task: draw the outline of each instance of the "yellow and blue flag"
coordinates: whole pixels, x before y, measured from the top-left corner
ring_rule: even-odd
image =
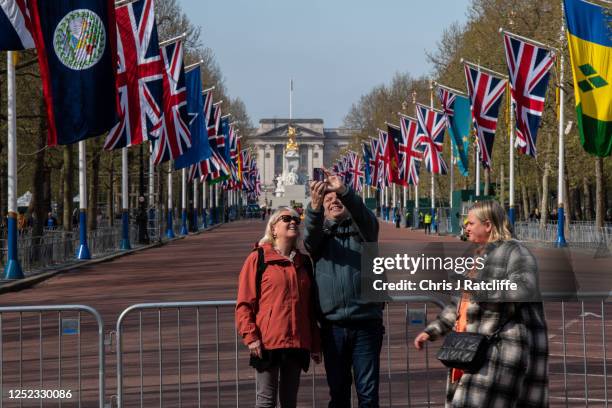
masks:
[[[603,7],[581,0],[564,0],[567,25],[568,44],[572,65],[578,125],[582,146],[588,153],[601,157],[608,157],[612,152],[612,23],[612,19]]]

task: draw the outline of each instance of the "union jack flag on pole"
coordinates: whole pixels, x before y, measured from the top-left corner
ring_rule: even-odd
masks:
[[[183,45],[184,35],[172,40],[160,48],[165,70],[163,77],[163,116],[157,128],[152,134],[154,164],[157,165],[163,162],[174,159],[183,154],[185,150],[191,146],[191,137],[189,127],[189,119],[187,111],[187,94],[185,84],[185,75],[183,63]]]
[[[375,138],[370,138],[371,150],[372,154],[371,169],[372,170],[371,177],[371,186],[377,188],[380,186],[380,161],[382,156],[379,151],[379,140]]]
[[[391,172],[390,163],[389,144],[393,142],[391,140],[390,142],[388,133],[380,129],[379,130],[379,143],[378,147],[379,163],[379,172],[378,176],[379,180],[379,188],[386,187],[390,186],[391,180]]]
[[[490,168],[492,159],[492,150],[494,142],[500,106],[507,82],[503,75],[494,72],[465,61],[464,66],[469,98],[470,98],[474,127],[476,129],[481,162],[485,168]]]
[[[418,140],[423,149],[426,167],[431,174],[447,174],[448,168],[442,155],[444,136],[446,126],[446,122],[443,113],[421,104],[416,105],[418,125]]]
[[[511,96],[516,118],[516,138],[515,145],[525,154],[536,157],[536,146],[537,134],[545,104],[545,98],[551,69],[555,62],[555,54],[549,49],[534,44],[530,41],[526,41],[508,32],[504,32],[504,45],[511,89]]]
[[[401,130],[402,136],[402,140],[399,145],[400,163],[399,173],[401,178],[411,185],[419,185],[419,172],[420,162],[423,156],[421,149],[421,144],[418,135],[418,124],[416,119],[402,115],[400,119]]]
[[[116,80],[119,102],[119,121],[107,136],[104,147],[107,151],[139,144],[149,139],[149,133],[159,124],[162,114],[162,96],[163,92],[162,79],[164,68],[159,48],[157,29],[154,14],[154,0],[140,0],[116,8],[117,38],[118,67]]]

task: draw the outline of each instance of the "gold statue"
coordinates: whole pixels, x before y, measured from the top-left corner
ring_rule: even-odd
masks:
[[[289,139],[286,145],[286,151],[298,151],[298,144],[295,139],[297,134],[297,132],[295,128],[289,125],[287,133],[288,135],[288,139]]]

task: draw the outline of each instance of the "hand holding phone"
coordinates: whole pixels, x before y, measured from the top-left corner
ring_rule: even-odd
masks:
[[[325,173],[324,169],[320,168],[314,168],[313,171],[313,176],[312,180],[315,181],[325,181]]]

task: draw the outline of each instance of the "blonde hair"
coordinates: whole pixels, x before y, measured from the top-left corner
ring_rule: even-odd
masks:
[[[274,245],[275,242],[275,238],[273,234],[273,226],[278,222],[280,218],[283,213],[288,212],[292,216],[300,217],[299,215],[293,208],[287,207],[280,207],[271,215],[266,227],[264,236],[259,240],[259,245],[267,244],[268,243]]]
[[[489,200],[477,202],[469,209],[479,221],[483,223],[490,221],[492,229],[489,238],[489,242],[504,241],[510,240],[512,237],[509,222],[504,209],[497,201]]]

